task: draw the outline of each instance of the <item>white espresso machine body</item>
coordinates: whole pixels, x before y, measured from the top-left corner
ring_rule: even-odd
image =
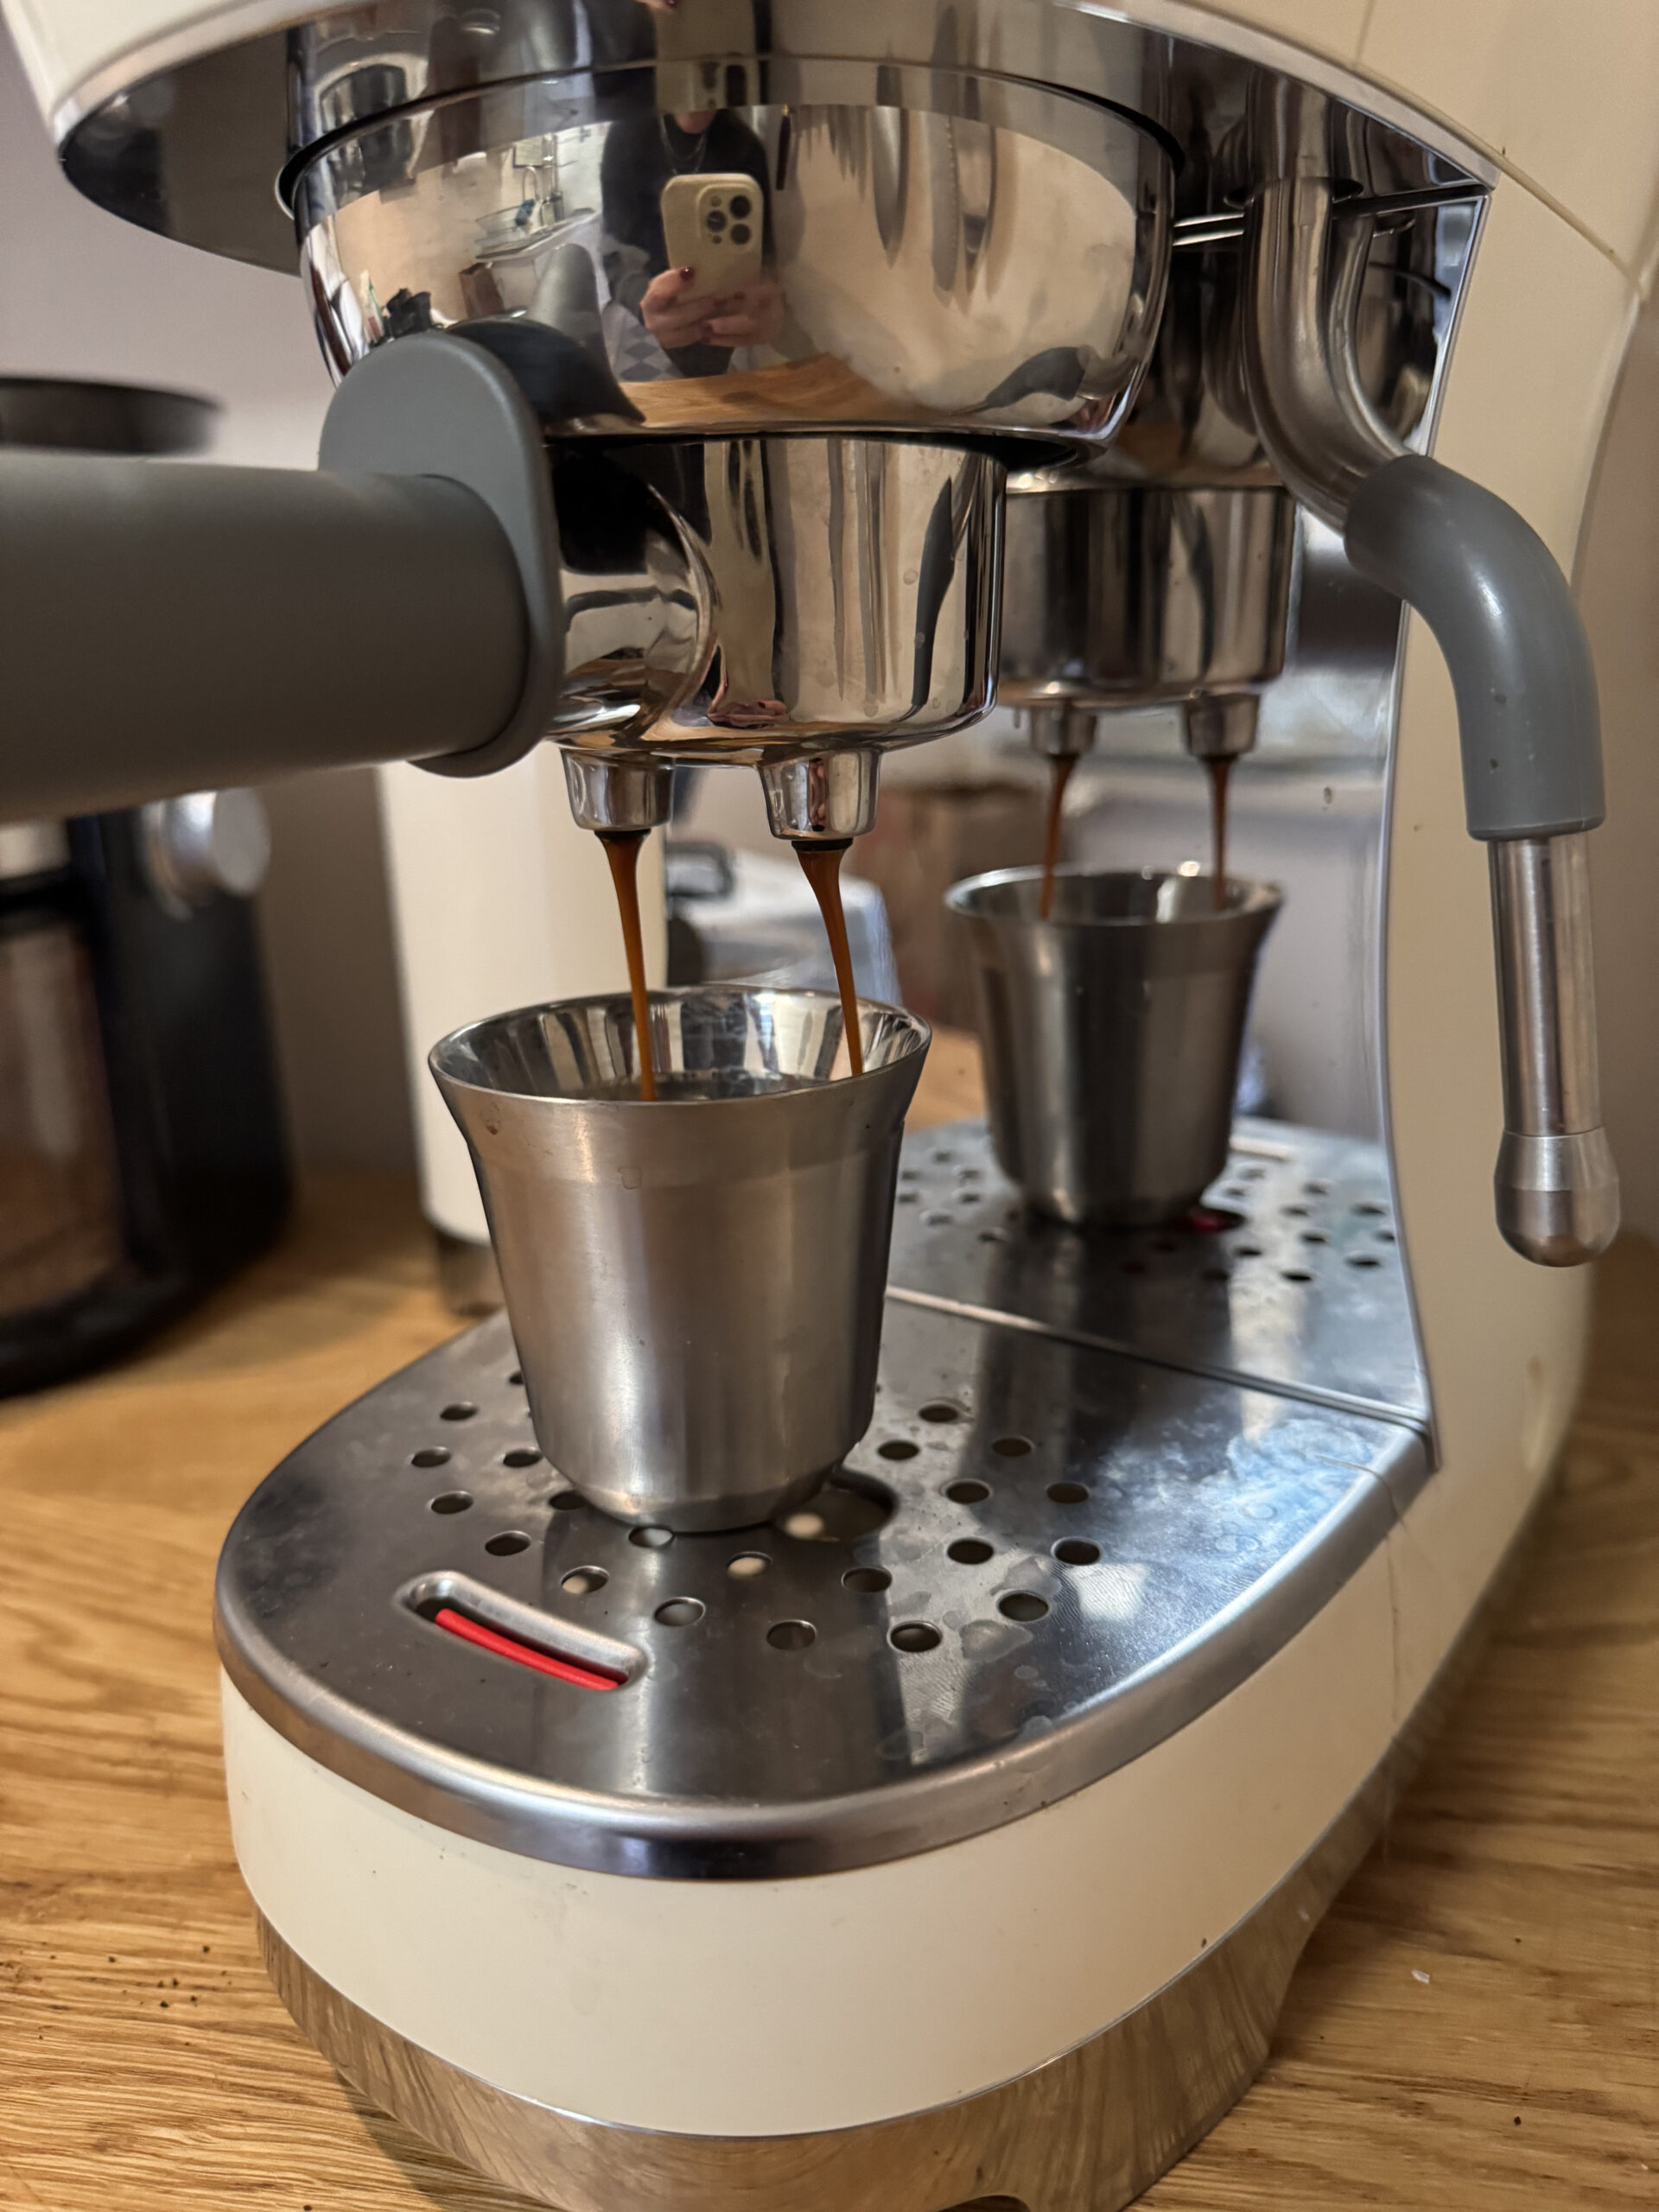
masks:
[[[980,1132],[910,1141],[876,1421],[811,1526],[642,1545],[573,1502],[530,1446],[504,1321],[393,1377],[279,1469],[232,1532],[219,1587],[227,1776],[237,1847],[279,1990],[309,2035],[375,2100],[479,2168],[572,2212],[742,2204],[938,2212],[995,2196],[1039,2212],[1116,2212],[1213,2124],[1253,2077],[1306,1932],[1382,1822],[1459,1649],[1530,1516],[1565,1432],[1585,1358],[1590,1273],[1529,1266],[1493,1224],[1492,1140],[1502,1118],[1485,860],[1465,831],[1452,683],[1428,628],[1408,614],[1386,666],[1387,777],[1366,985],[1376,992],[1382,1141],[1245,1123],[1215,1202],[1273,1281],[1236,1296],[1223,1343],[1196,1260],[1162,1319],[1135,1277],[1105,1304],[1037,1311],[976,1224],[996,1179]],[[1596,15],[1567,6],[1127,0],[1147,79],[1301,84],[1423,156],[1397,195],[1408,213],[1436,188],[1476,212],[1447,241],[1418,447],[1510,503],[1570,571],[1606,412],[1642,292],[1659,170],[1659,23],[1640,0]],[[386,799],[416,1035],[575,974],[618,980],[595,945],[610,917],[593,865],[548,827],[541,759],[468,797],[486,842],[512,812],[520,972],[452,955],[435,899],[448,835],[415,769],[392,771]],[[72,172],[98,195],[100,128],[118,137],[203,57],[235,46],[277,74],[291,4],[192,10],[177,0],[8,0],[7,16]],[[397,1630],[457,1591],[503,1637],[542,1649],[552,1618],[572,1682],[430,1681],[428,1707],[350,1688],[353,1625],[376,1605]],[[257,1603],[273,1556],[307,1541],[303,1500],[374,1438],[402,1487],[374,1522],[349,1505],[340,1604],[273,1620]],[[1097,69],[1116,29],[1058,0],[1000,10],[1010,74],[1029,51],[1068,92],[1118,94]],[[870,48],[938,60],[931,9],[883,13]],[[429,1535],[488,1523],[544,1564],[533,1583],[468,1535],[435,1564]],[[426,1185],[433,1218],[462,1236],[478,1222],[433,1150]],[[252,259],[293,253],[274,208],[218,241]],[[774,6],[793,52],[846,51],[810,7]],[[207,237],[181,179],[175,228]],[[696,0],[674,34],[696,55]]]

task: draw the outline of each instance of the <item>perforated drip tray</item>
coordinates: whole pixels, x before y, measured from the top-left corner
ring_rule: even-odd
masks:
[[[439,1824],[551,1860],[622,1872],[720,1878],[819,1871],[899,1856],[1014,1819],[1131,1759],[1224,1695],[1306,1623],[1382,1539],[1427,1467],[1412,1425],[1300,1399],[896,1296],[888,1300],[875,1419],[837,1481],[780,1526],[691,1537],[624,1528],[583,1503],[536,1451],[507,1325],[500,1317],[422,1359],[350,1407],[284,1462],[251,1499],[226,1541],[218,1587],[220,1648],[233,1679],[265,1718],[327,1765]],[[911,1144],[923,1187],[981,1157],[982,1138],[963,1130]],[[963,1214],[1001,1208],[988,1193],[922,1230],[955,1237]]]
[[[1203,1373],[1291,1390],[1317,1402],[1427,1426],[1429,1407],[1395,1230],[1386,1158],[1377,1144],[1264,1121],[1240,1121],[1227,1168],[1190,1224],[1156,1230],[1078,1232],[1028,1213],[998,1169],[982,1121],[918,1135],[906,1145],[889,1276],[890,1292],[946,1310],[997,1316]]]

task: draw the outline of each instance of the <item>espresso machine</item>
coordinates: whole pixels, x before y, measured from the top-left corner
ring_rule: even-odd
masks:
[[[871,820],[881,752],[963,727],[993,699],[1000,615],[1045,562],[1055,581],[1008,632],[1009,690],[1076,750],[1096,712],[1157,696],[1236,746],[1297,620],[1292,502],[1338,535],[1351,569],[1410,607],[1368,672],[1386,708],[1389,789],[1374,931],[1357,957],[1378,995],[1382,1142],[1268,1122],[1241,1124],[1201,1218],[1093,1238],[1027,1219],[972,1124],[906,1141],[869,1423],[825,1485],[741,1531],[594,1503],[543,1452],[506,1316],[434,1352],[341,1413],[261,1485],[227,1539],[216,1597],[232,1827],[274,1982],[304,2031],[368,2097],[475,2167],[568,2212],[664,2205],[1114,2212],[1201,2138],[1253,2078],[1306,1934],[1381,1825],[1562,1438],[1584,1356],[1589,1260],[1617,1228],[1617,1181],[1599,1122],[1584,838],[1601,816],[1594,677],[1563,577],[1624,340],[1659,146],[1649,129],[1588,168],[1525,106],[1520,59],[1407,9],[919,0],[826,14],[812,1],[391,1],[335,10],[7,0],[68,176],[111,212],[189,243],[298,273],[338,388],[315,476],[0,455],[0,620],[7,624],[6,814],[84,810],[332,761],[414,760],[442,776],[484,774],[557,743],[576,820],[614,835],[660,823],[677,764],[758,768],[779,835],[835,844]],[[707,175],[764,202],[767,272],[721,327],[680,322],[651,211],[708,153]],[[1551,17],[1566,72],[1594,46],[1565,8]]]

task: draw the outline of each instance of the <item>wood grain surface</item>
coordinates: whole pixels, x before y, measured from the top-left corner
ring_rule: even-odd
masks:
[[[315,1180],[284,1245],[145,1356],[96,1381],[0,1408],[0,1516],[7,1586],[0,1611],[0,2205],[65,2212],[221,2212],[228,2205],[324,2212],[520,2212],[524,2202],[464,2172],[362,2103],[298,2036],[264,1979],[222,1806],[209,1592],[217,1547],[236,1506],[273,1462],[341,1404],[450,1332],[410,1190],[356,1176]],[[1213,2136],[1143,2201],[1152,2212],[1319,2212],[1357,2205],[1489,2212],[1659,2203],[1659,1252],[1630,1240],[1604,1267],[1595,1367],[1553,1499],[1494,1642],[1390,1829],[1312,1941],[1262,2079]],[[972,1050],[947,1037],[935,1053],[921,1116],[950,1119],[975,1103]]]
[[[624,383],[620,388],[650,425],[674,429],[695,424],[702,430],[729,425],[736,435],[771,423],[828,421],[869,425],[909,421],[922,424],[940,419],[928,410],[880,391],[835,357],[818,353],[799,361],[700,378],[668,377],[651,381]]]

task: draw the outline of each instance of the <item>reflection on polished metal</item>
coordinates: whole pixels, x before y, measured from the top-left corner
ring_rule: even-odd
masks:
[[[888,1297],[1164,1364],[1248,1388],[1428,1429],[1428,1385],[1416,1343],[1385,1154],[1375,1142],[1246,1118],[1236,1124],[1230,1163],[1205,1195],[1202,1217],[1169,1228],[1082,1234],[1027,1211],[1019,1189],[1001,1175],[983,1122],[915,1136],[906,1146],[889,1273]],[[1395,1485],[1395,1504],[1403,1511],[1411,1495]]]
[[[958,728],[984,712],[992,696],[1002,467],[987,454],[899,440],[817,436],[677,443],[648,456],[707,581],[713,657],[696,691],[660,719],[603,721],[562,733],[567,744],[681,761],[764,761],[770,754],[912,743]]]
[[[1339,530],[1355,490],[1381,467],[1407,451],[1403,440],[1372,405],[1361,371],[1357,330],[1373,232],[1372,219],[1334,220],[1338,187],[1329,162],[1329,102],[1310,87],[1284,84],[1260,88],[1251,118],[1267,171],[1249,200],[1245,249],[1248,269],[1243,353],[1250,401],[1262,443],[1281,480],[1319,518]]]
[[[805,0],[712,10],[701,33],[696,6],[651,11],[632,0],[499,0],[486,11],[464,0],[371,0],[224,48],[225,18],[207,15],[175,30],[162,45],[135,39],[111,67],[74,89],[54,118],[68,175],[92,200],[152,229],[291,272],[294,232],[271,184],[292,157],[334,134],[395,111],[410,111],[411,141],[429,103],[493,85],[637,63],[658,69],[668,111],[739,104],[756,91],[755,54],[809,54],[825,43],[823,12]],[[947,0],[890,0],[880,9],[838,10],[832,39],[836,54],[1058,85],[1147,117],[1184,147],[1181,215],[1236,222],[1222,183],[1208,192],[1208,155],[1236,151],[1249,79],[1273,74],[1271,42],[1218,16],[1205,20],[1206,43],[1170,35],[1166,27],[1046,0],[1007,0],[995,10],[964,10]],[[1395,200],[1494,179],[1481,158],[1378,87],[1284,46],[1281,66],[1347,92],[1332,99],[1332,172],[1352,179],[1363,196]],[[896,159],[899,136],[886,124],[874,130],[887,230],[909,168]]]
[[[865,1073],[831,1080],[844,1041],[835,996],[724,986],[652,994],[651,1006],[657,1101],[638,1099],[632,1007],[626,996],[568,1001],[474,1023],[435,1046],[429,1064],[474,1155],[538,1440],[550,1460],[591,1500],[622,1520],[685,1531],[743,1527],[811,1492],[864,1432],[874,1395],[899,1143],[930,1033],[915,1016],[877,1005],[861,1010]]]
[[[945,904],[967,923],[990,1116],[999,1164],[1036,1207],[1066,1222],[1132,1225],[1173,1220],[1191,1207],[1224,1164],[1240,1051],[1259,949],[1281,902],[1276,887],[1230,880],[1224,910],[1216,912],[1211,880],[1193,874],[1058,872],[1051,917],[1038,916],[1040,869],[999,870],[953,886]]]
[[[1577,1265],[1607,1249],[1620,1221],[1618,1173],[1601,1120],[1587,855],[1582,833],[1545,839],[1494,841],[1490,854],[1504,1077],[1504,1128],[1495,1181],[1500,1225],[1509,1241],[1534,1261],[1550,1265]]]
[[[1261,1263],[1195,1230],[1196,1261],[1138,1234],[1090,1266],[1091,1240],[1007,1218],[978,1129],[941,1129],[907,1141],[903,1241],[882,1335],[880,1374],[868,1430],[804,1518],[785,1511],[753,1542],[770,1563],[757,1580],[730,1575],[731,1541],[708,1535],[639,1543],[528,1452],[524,1388],[505,1317],[432,1353],[352,1406],[267,1478],[227,1539],[217,1591],[219,1649],[237,1687],[272,1726],[346,1778],[440,1826],[557,1863],[667,1878],[762,1879],[867,1865],[1001,1826],[1120,1768],[1211,1707],[1313,1618],[1372,1552],[1427,1477],[1420,1423],[1325,1402],[1320,1383],[1363,1381],[1374,1339],[1409,1352],[1410,1326],[1398,1257],[1379,1243],[1380,1197],[1309,1281],[1280,1280],[1294,1256],[1275,1201],[1328,1170],[1336,1208],[1356,1190],[1387,1194],[1377,1148],[1283,1128],[1273,1152],[1247,1138],[1227,1179],[1273,1166],[1260,1208]],[[504,1664],[484,1677],[397,1595],[461,1570],[485,1583],[530,1639],[554,1649],[586,1629],[645,1655],[626,1688],[601,1700]],[[820,1664],[804,1676],[768,1666],[772,1624],[810,1622]],[[1185,1370],[1191,1351],[1262,1366],[1268,1388]],[[982,1315],[961,1310],[976,1253],[1011,1273],[982,1286]],[[895,1649],[888,1631],[908,1621],[938,1630],[929,1649]],[[672,1598],[702,1606],[694,1637],[658,1615]],[[1120,1249],[1145,1275],[1114,1305]],[[480,1535],[520,1530],[528,1546],[497,1557]],[[1123,1332],[1122,1351],[1079,1339],[1103,1319]],[[1197,1281],[1220,1254],[1236,1271],[1230,1288]]]
[[[798,843],[821,842],[842,842],[873,829],[878,806],[880,754],[873,749],[860,748],[818,754],[761,766],[760,772],[772,834]]]
[[[673,779],[671,767],[639,760],[586,753],[566,748],[562,755],[568,796],[576,826],[595,832],[647,830],[666,824],[671,816]]]
[[[615,746],[679,706],[702,681],[714,645],[711,579],[694,545],[661,494],[603,454],[555,442],[550,448],[561,556],[561,585],[565,626],[565,665],[562,693],[548,733],[597,738]]]
[[[722,99],[685,86],[683,69],[645,63],[521,80],[353,125],[296,168],[291,190],[325,351],[340,371],[380,341],[421,328],[512,323],[527,371],[548,387],[550,421],[563,429],[729,435],[795,427],[1110,435],[1127,410],[1156,332],[1167,259],[1173,167],[1166,138],[1140,118],[1044,87],[951,68],[774,56],[753,60]],[[705,168],[751,176],[766,262],[728,332],[679,312],[680,300],[709,299],[669,267],[658,198],[670,177]]]

